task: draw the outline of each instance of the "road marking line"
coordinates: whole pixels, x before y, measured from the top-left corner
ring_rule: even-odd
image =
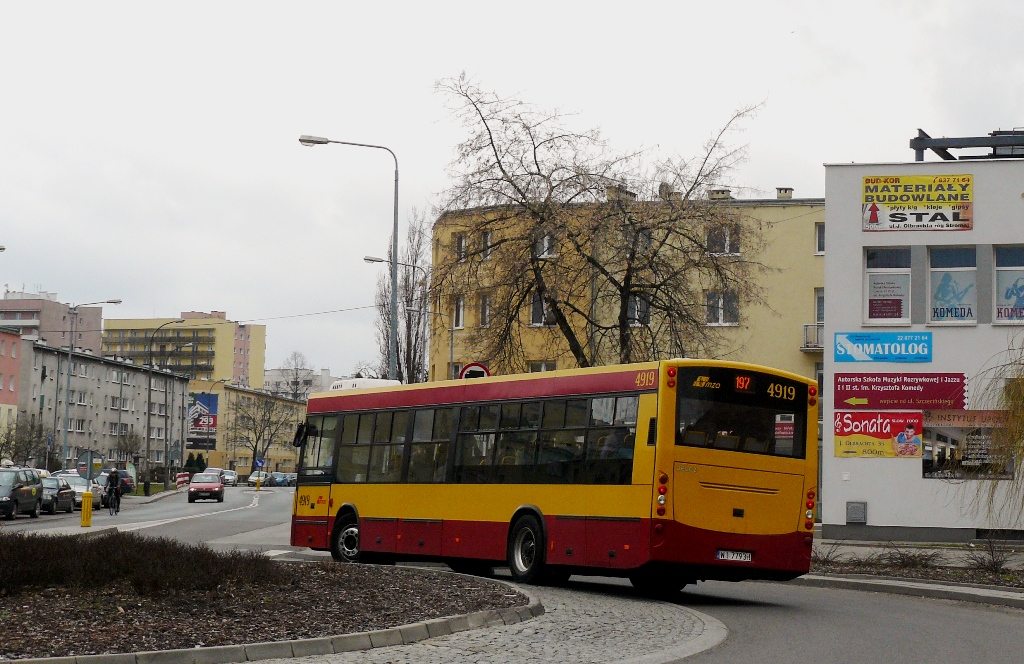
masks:
[[[259,496],[255,495],[250,504],[244,506],[200,514],[190,515],[157,521],[145,522],[123,526],[115,526],[119,532],[130,532],[143,529],[156,527],[180,521],[205,517],[258,507],[259,500]]]

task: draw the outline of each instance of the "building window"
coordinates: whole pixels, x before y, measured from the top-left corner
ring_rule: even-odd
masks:
[[[976,323],[977,301],[977,289],[976,248],[972,247],[934,247],[929,250],[930,312],[930,322],[937,323],[949,322],[968,323]]]
[[[483,293],[479,295],[479,327],[489,327],[491,320],[491,301],[490,294]]]
[[[650,304],[648,298],[642,295],[631,295],[627,303],[627,317],[629,325],[634,326],[646,326],[650,324]]]
[[[493,252],[493,235],[492,231],[483,231],[481,234],[481,258],[485,260],[490,258]]]
[[[553,361],[533,361],[528,363],[528,372],[544,372],[556,370],[556,363]]]
[[[723,291],[706,291],[707,319],[707,325],[735,325],[739,323],[738,303],[736,293],[729,290]]]
[[[707,252],[713,254],[729,254],[734,255],[740,253],[740,234],[738,225],[723,224],[709,229],[707,236]]]
[[[453,303],[453,327],[456,329],[462,329],[464,326],[464,297],[460,295],[461,296],[455,296]]]
[[[815,323],[824,323],[825,311],[825,297],[824,288],[814,288],[815,312]]]
[[[531,312],[531,326],[551,326],[555,325],[554,317],[547,302],[544,299],[539,291],[534,290],[532,295]]]
[[[539,236],[534,245],[534,256],[537,258],[551,258],[556,256],[555,236],[549,232]]]
[[[910,275],[911,253],[909,247],[889,247],[887,248],[866,248],[865,253],[865,303],[864,318],[867,323],[898,324],[910,324],[910,314],[911,279]]]
[[[815,224],[816,248],[815,251],[818,254],[824,254],[825,248],[825,224],[820,222]]]
[[[461,363],[452,363],[450,366],[450,372],[449,379],[458,379],[464,365]]]
[[[994,322],[1001,323],[1019,323],[1024,322],[1024,246],[1001,246],[995,248],[996,278],[996,292],[995,296],[996,312]]]
[[[455,256],[457,261],[465,261],[467,258],[467,242],[465,234],[460,233],[454,235]]]

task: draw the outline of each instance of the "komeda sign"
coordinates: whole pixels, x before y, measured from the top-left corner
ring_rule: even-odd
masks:
[[[869,176],[862,179],[862,231],[946,230],[971,230],[973,226],[973,176],[968,174],[955,175],[891,176]]]

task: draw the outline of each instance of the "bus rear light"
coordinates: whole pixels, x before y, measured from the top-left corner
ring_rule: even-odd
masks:
[[[667,484],[667,483],[669,479],[668,475],[664,473],[661,473],[660,477],[659,475],[659,480],[660,484]]]
[[[816,503],[812,500],[808,500],[806,504],[807,508],[809,509],[813,509]]]
[[[664,516],[666,512],[666,508],[664,506],[660,505],[659,504],[656,511],[659,516]]]
[[[676,385],[676,381],[670,378],[667,382],[667,386],[670,388],[674,388]]]
[[[662,506],[666,504],[666,496],[663,495],[659,495],[657,499],[658,504]]]
[[[813,538],[810,536],[805,536],[804,541],[805,546],[812,546],[813,542]]]
[[[818,403],[815,397],[811,397],[807,400],[810,406],[814,406]]]
[[[808,519],[813,519],[814,515],[813,511],[809,509],[805,513],[805,518]]]
[[[658,493],[661,495],[665,495],[667,492],[667,487],[664,485],[660,485],[658,488]]]
[[[816,491],[813,489],[809,490],[808,490],[806,495],[809,500],[813,500],[816,496]]]
[[[812,397],[818,396],[817,395],[817,388],[811,385],[808,389],[808,394]]]
[[[677,373],[677,371],[675,367],[669,367],[667,370],[667,375],[671,378],[672,378],[676,377]]]
[[[662,534],[664,530],[664,528],[663,524],[659,523],[654,525],[654,532],[657,534]]]
[[[811,530],[813,529],[814,525],[814,521],[809,519],[807,520],[806,520],[804,525],[806,529]]]

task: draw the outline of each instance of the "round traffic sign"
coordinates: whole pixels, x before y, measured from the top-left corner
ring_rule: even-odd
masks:
[[[472,362],[465,365],[461,370],[459,374],[460,379],[487,377],[491,375],[488,369],[484,364],[477,362]]]

